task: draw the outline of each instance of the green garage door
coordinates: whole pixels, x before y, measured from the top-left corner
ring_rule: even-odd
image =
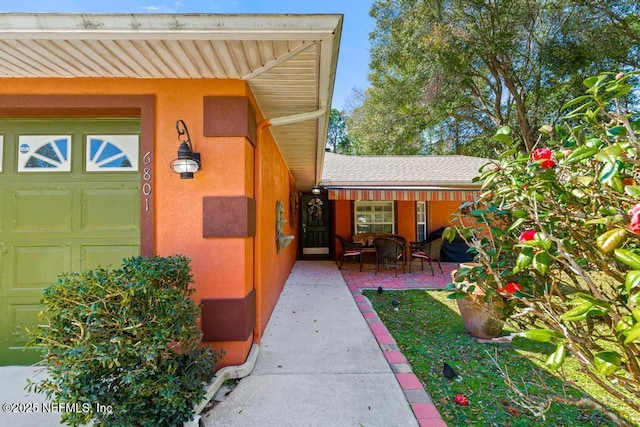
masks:
[[[25,329],[37,324],[41,293],[61,272],[80,271],[98,266],[119,265],[122,258],[139,254],[140,226],[139,119],[0,119],[0,365],[29,364],[39,360],[39,354],[33,349],[25,350]]]

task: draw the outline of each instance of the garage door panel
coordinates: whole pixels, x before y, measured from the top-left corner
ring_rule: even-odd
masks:
[[[140,201],[139,190],[136,188],[125,189],[121,188],[112,188],[110,189],[90,189],[82,191],[82,230],[85,232],[95,232],[102,231],[109,234],[119,231],[125,231],[138,230],[140,222]]]
[[[70,246],[19,246],[13,248],[15,270],[14,279],[12,282],[11,290],[17,291],[32,290],[36,290],[41,291],[55,281],[57,276],[62,272],[71,271],[72,249]]]
[[[2,364],[9,365],[13,364],[20,365],[34,363],[41,359],[41,354],[39,350],[35,348],[24,349],[28,340],[28,334],[27,330],[34,330],[40,321],[38,315],[42,308],[39,303],[34,303],[33,298],[6,298],[0,304],[0,343],[5,349],[2,354]]]
[[[132,245],[94,246],[87,245],[82,247],[82,259],[83,261],[82,270],[92,269],[99,266],[113,268],[119,267],[122,263],[123,258],[126,258],[136,256],[141,252],[138,244],[130,244]]]
[[[0,365],[33,363],[41,359],[40,351],[23,349],[26,338],[24,329],[37,324],[42,292],[64,273],[81,271],[100,266],[120,266],[123,258],[140,255],[141,202],[139,169],[134,163],[139,157],[140,120],[133,118],[86,119],[70,118],[0,118],[0,126],[5,146],[0,146],[0,156],[4,157],[3,169],[0,173]],[[40,141],[28,140],[30,136],[65,135],[65,139],[48,137]],[[90,135],[101,137],[101,144],[90,147]],[[49,164],[60,167],[63,163],[68,171],[53,173]],[[19,143],[29,144],[27,154],[20,156]],[[122,148],[128,162],[115,162],[125,158],[116,150]],[[25,161],[25,155],[34,157]],[[34,142],[43,143],[37,148]]]
[[[17,189],[14,194],[14,208],[15,212],[14,221],[14,231],[19,232],[38,232],[45,231],[68,232],[72,232],[73,193],[72,189]]]
[[[5,212],[4,207],[5,190],[2,188],[0,188],[0,233],[3,233],[4,231],[5,226],[4,221],[5,216],[4,213]]]
[[[28,330],[34,330],[37,326],[39,322],[38,314],[42,309],[41,304],[32,304],[10,303],[9,311],[10,315],[10,325],[9,347],[16,349],[20,349],[24,348],[28,340]]]
[[[7,258],[8,246],[7,242],[0,238],[0,296],[2,296],[4,291],[7,287],[6,283],[7,283],[11,274],[12,268],[9,268],[10,264],[4,264],[7,262]]]

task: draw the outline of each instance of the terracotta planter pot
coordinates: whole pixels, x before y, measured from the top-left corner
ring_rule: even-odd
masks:
[[[483,339],[490,339],[500,337],[504,326],[501,315],[504,308],[504,301],[500,299],[496,299],[489,301],[484,301],[484,292],[480,284],[483,282],[471,282],[464,281],[459,287],[467,293],[470,286],[474,286],[474,291],[463,298],[456,300],[465,328],[469,334],[475,337]],[[458,264],[462,268],[473,268],[482,265],[470,262]],[[455,281],[457,270],[452,272],[452,281]]]
[[[456,300],[465,328],[469,334],[478,338],[485,339],[491,339],[501,336],[504,324],[499,315],[495,307],[489,302],[485,302],[482,295],[470,295],[466,297]]]

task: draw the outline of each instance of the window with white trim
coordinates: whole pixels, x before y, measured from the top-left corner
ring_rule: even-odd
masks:
[[[354,224],[355,233],[372,232],[381,232],[394,233],[394,205],[393,201],[355,201],[354,206]]]
[[[139,139],[138,135],[88,135],[86,138],[86,158],[85,167],[87,172],[120,171],[138,171],[138,163]]]
[[[71,135],[20,135],[18,141],[19,148],[18,159],[18,172],[71,172]]]
[[[417,225],[416,229],[417,233],[417,241],[422,241],[427,238],[426,213],[426,202],[422,201],[416,201],[416,219]]]

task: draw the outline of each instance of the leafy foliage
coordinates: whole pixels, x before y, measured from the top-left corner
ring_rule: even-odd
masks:
[[[342,154],[352,154],[353,149],[351,141],[346,131],[346,114],[336,109],[331,109],[327,137],[327,146],[326,148],[335,153]]]
[[[495,149],[504,147],[491,137],[495,128],[506,126],[516,129],[527,150],[531,150],[535,142],[537,129],[544,123],[555,123],[565,102],[582,92],[581,80],[604,69],[627,70],[638,67],[638,3],[630,0],[600,1],[539,0],[526,2],[518,0],[485,2],[469,0],[376,0],[370,12],[377,22],[372,35],[370,87],[364,104],[353,112],[349,120],[349,135],[357,135],[364,154],[405,154],[451,152],[493,157]]]
[[[204,397],[203,382],[211,378],[219,354],[208,348],[198,347],[201,337],[196,324],[199,313],[199,307],[189,298],[193,291],[189,286],[192,279],[188,259],[182,255],[149,258],[137,257],[126,259],[120,268],[111,270],[100,268],[82,273],[62,273],[55,283],[44,291],[42,302],[45,308],[41,315],[43,322],[32,334],[32,344],[44,347],[44,359],[50,378],[37,383],[29,383],[29,389],[44,393],[55,401],[83,405],[92,410],[62,413],[62,421],[72,425],[86,424],[93,419],[104,425],[122,426],[139,425],[169,426],[191,419],[194,404]],[[99,411],[97,404],[112,407],[112,411]]]
[[[568,111],[561,125],[541,127],[540,146],[531,153],[523,153],[506,128],[501,129],[495,137],[512,147],[500,155],[499,160],[484,169],[480,177],[484,191],[474,208],[455,217],[455,228],[478,253],[479,265],[472,274],[485,279],[476,283],[488,292],[497,292],[514,282],[520,287],[509,300],[519,310],[510,317],[525,329],[524,336],[553,343],[556,349],[548,356],[547,367],[558,370],[571,355],[592,379],[614,397],[640,413],[640,166],[639,154],[640,114],[627,110],[626,95],[633,91],[632,80],[635,73],[621,74],[605,73],[585,80],[586,94],[566,104],[562,109]]]

